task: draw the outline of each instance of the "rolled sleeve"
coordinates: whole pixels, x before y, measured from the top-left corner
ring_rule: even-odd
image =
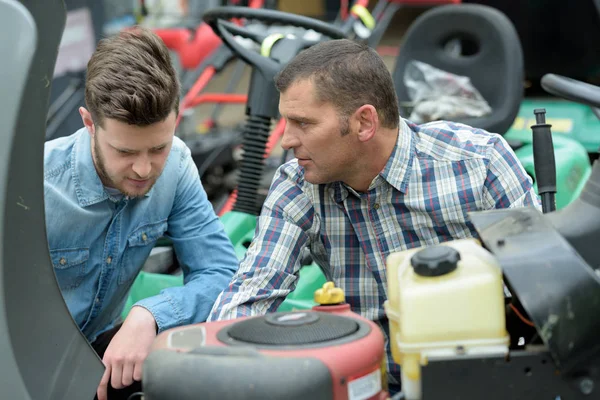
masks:
[[[247,316],[260,315],[275,311],[291,291],[295,289],[301,264],[300,256],[310,241],[307,232],[312,223],[315,212],[295,180],[293,168],[285,164],[276,175],[258,220],[254,238],[237,272],[226,290],[219,296],[208,320],[221,320]]]

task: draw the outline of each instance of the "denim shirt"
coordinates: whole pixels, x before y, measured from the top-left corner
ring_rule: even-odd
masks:
[[[188,147],[176,136],[162,174],[151,190],[144,196],[135,199],[125,196],[113,197],[105,189],[96,171],[91,155],[91,138],[85,127],[72,135],[45,143],[44,171],[46,227],[50,253],[58,283],[71,315],[89,341],[93,342],[99,334],[114,327],[118,323],[130,287],[158,239],[163,236],[170,238],[184,274],[184,286],[164,289],[159,295],[139,301],[136,305],[144,307],[152,313],[156,321],[159,332],[177,326],[205,321],[216,298],[229,282],[238,266],[238,260],[221,222],[216,215],[202,186]]]

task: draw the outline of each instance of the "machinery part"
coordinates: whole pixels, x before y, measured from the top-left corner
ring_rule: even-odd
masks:
[[[549,118],[546,122],[553,122],[553,143],[556,166],[557,187],[556,198],[556,206],[559,211],[573,201],[578,198],[591,172],[591,166],[588,154],[582,144],[567,135],[557,132],[561,126],[554,125],[555,118]],[[519,130],[511,129],[505,137],[512,147],[511,138],[521,143],[521,148],[513,148],[518,159],[527,173],[532,179],[537,190],[537,179],[535,168],[532,132],[530,126],[535,123],[535,119],[531,117],[525,118],[519,117]],[[522,113],[527,109],[527,115],[531,115],[532,110],[549,104],[537,104],[525,100],[525,104],[521,107]]]
[[[274,78],[281,68],[302,49],[315,44],[324,38],[310,39],[293,35],[268,36],[260,32],[225,21],[232,18],[245,18],[268,23],[277,23],[307,29],[311,29],[322,35],[332,38],[345,38],[344,32],[332,25],[307,17],[271,10],[236,7],[218,7],[207,11],[203,16],[204,20],[236,55],[253,67],[246,110],[247,122],[243,131],[242,147],[243,151],[239,166],[240,174],[236,199],[233,210],[247,213],[251,215],[258,215],[260,208],[258,193],[264,169],[264,158],[272,120],[278,116],[279,94],[274,85]],[[260,54],[250,48],[246,48],[236,41],[234,35],[249,39],[262,46]]]
[[[345,20],[342,19],[347,10],[340,10],[339,18],[335,22],[336,25],[341,27],[341,30],[347,35],[354,33],[356,37],[355,40],[365,40],[369,39],[374,31],[376,22],[374,17],[368,10],[369,1],[361,0],[354,1],[354,2],[346,16]],[[387,3],[387,0],[382,2]],[[344,7],[342,2],[342,7]]]
[[[244,8],[246,7],[225,6],[227,7],[218,7],[208,10],[203,17],[204,21],[212,27],[215,32],[232,50],[238,56],[254,67],[260,69],[277,68],[277,64],[261,56],[252,50],[244,48],[242,45],[236,42],[233,35],[239,35],[254,40],[261,45],[267,36],[234,25],[225,21],[234,18],[242,18],[253,19],[268,23],[287,25],[313,30],[333,39],[337,39],[346,38],[347,36],[342,30],[330,24],[310,18],[298,15],[272,10]],[[305,45],[312,45],[311,41],[305,41]]]
[[[485,248],[479,247],[465,248],[461,253],[461,258],[480,256],[482,260],[471,264],[481,267],[486,263],[484,254],[490,254],[501,269],[510,295],[507,311],[518,317],[522,323],[518,326],[506,326],[509,335],[513,336],[513,346],[506,352],[479,349],[470,352],[465,343],[481,338],[480,331],[472,331],[473,326],[485,320],[486,330],[496,325],[486,316],[470,313],[471,304],[457,305],[450,321],[444,321],[441,308],[458,301],[465,290],[475,286],[473,277],[456,274],[461,268],[441,276],[413,278],[405,259],[420,249],[413,249],[390,255],[388,259],[388,302],[385,309],[389,317],[393,358],[402,365],[404,395],[410,400],[486,399],[490,400],[539,398],[560,399],[582,399],[594,394],[600,381],[600,340],[596,334],[600,329],[600,277],[587,261],[591,257],[598,260],[597,239],[600,228],[600,163],[596,162],[580,197],[563,211],[542,214],[533,207],[472,212],[469,216]],[[458,333],[462,335],[453,348],[452,335],[440,342],[419,344],[420,353],[416,356],[410,333],[419,340],[427,333],[425,323],[416,323],[418,314],[431,316],[434,310],[441,315],[435,319],[436,327],[443,326],[443,333],[453,332],[454,321],[470,321]],[[437,301],[435,288],[448,284],[443,292],[445,297],[443,306]],[[496,315],[497,307],[486,301],[488,315]],[[455,240],[442,245],[457,247],[466,240]],[[578,241],[560,233],[577,231]],[[470,296],[482,302],[483,294]],[[538,112],[538,124],[545,122]],[[501,294],[494,295],[497,304]],[[546,151],[552,151],[552,146],[546,146]],[[417,259],[414,265],[424,264]],[[393,284],[396,276],[400,284]],[[481,291],[489,296],[491,291]]]
[[[315,291],[314,295],[314,299],[316,303],[323,305],[332,305],[341,304],[345,302],[345,296],[343,290],[339,288],[335,288],[334,284],[330,281],[325,283],[322,288]]]
[[[594,107],[591,108],[593,114],[597,117],[596,118],[600,119],[600,108]]]
[[[261,207],[257,200],[257,194],[260,186],[264,168],[263,160],[271,126],[271,118],[255,116],[250,115],[247,119],[242,143],[243,153],[243,158],[239,168],[238,194],[233,210],[253,214],[257,214],[257,210]]]
[[[243,77],[245,69],[245,63],[241,60],[236,60],[234,70],[232,71],[230,80],[225,89],[224,93],[234,93],[238,85],[241,81]],[[223,103],[218,103],[213,110],[211,114],[210,120],[214,123],[218,118],[223,107]],[[224,50],[230,53],[230,50],[224,46]]]
[[[402,8],[402,3],[391,1],[379,1],[373,10],[373,15],[377,21],[376,26],[368,40],[368,45],[374,48],[378,46],[397,12]]]
[[[510,20],[499,11],[491,7],[473,4],[449,5],[436,7],[424,13],[413,22],[405,35],[402,50],[399,54],[393,74],[398,99],[400,104],[411,101],[403,79],[406,66],[413,60],[421,61],[448,72],[463,76],[467,76],[492,108],[492,114],[477,118],[465,118],[458,121],[474,127],[501,134],[506,133],[514,121],[524,94],[523,83],[523,54],[518,35]],[[461,54],[454,55],[445,49],[445,45],[454,40],[460,40]],[[493,80],[488,78],[494,76]]]
[[[330,313],[314,312],[290,312],[269,314],[262,317],[245,319],[218,331],[217,338],[228,345],[251,346],[262,349],[276,349],[288,346],[294,346],[298,349],[333,346],[339,345],[360,339],[368,335],[371,329],[369,325],[359,320],[350,319]]]
[[[44,131],[50,93],[50,83],[66,18],[65,6],[62,0],[30,1],[1,0],[0,15],[2,26],[13,33],[13,40],[4,40],[0,46],[5,60],[0,81],[2,100],[0,163],[0,198],[2,213],[0,217],[0,328],[1,378],[2,396],[11,399],[83,399],[92,398],[103,372],[103,365],[72,319],[60,292],[49,255],[45,228],[43,170]]]
[[[374,48],[378,46],[383,36],[399,10],[406,6],[413,6],[430,7],[451,4],[460,4],[462,0],[379,0],[373,9],[372,14],[376,21],[376,25],[368,39],[368,45]]]
[[[593,363],[600,361],[600,342],[596,332],[600,331],[600,278],[559,233],[546,218],[549,214],[543,215],[532,207],[528,208],[499,210],[471,213],[470,218],[486,247],[494,254],[501,266],[509,289],[516,295],[538,331],[540,337],[549,350],[555,365],[564,376],[578,375]],[[577,225],[579,221],[572,220],[568,223]]]
[[[63,124],[76,109],[78,105],[84,102],[84,95],[85,77],[83,72],[79,72],[72,75],[71,79],[68,85],[64,90],[50,105],[47,117],[46,139],[49,140],[57,138],[61,134],[57,133]]]
[[[0,50],[9,62],[4,65],[5,71],[0,77],[0,92],[11,96],[5,96],[2,102],[0,125],[4,145],[0,150],[0,155],[2,162],[2,173],[0,177],[0,186],[4,189],[9,178],[6,163],[8,159],[12,138],[19,113],[19,104],[24,91],[28,72],[32,61],[36,44],[38,38],[35,23],[31,15],[25,7],[18,2],[2,0],[0,4],[0,14],[4,20],[4,28],[16,33],[19,40],[18,47],[7,41],[0,43]],[[0,277],[0,292],[2,307],[0,317],[0,329],[3,333],[0,337],[0,350],[3,355],[2,364],[2,371],[5,371],[0,378],[0,385],[7,390],[5,395],[11,398],[29,398],[27,383],[20,373],[22,355],[13,353],[13,338],[4,333],[10,330],[5,308],[5,287],[11,284],[5,280],[4,271]],[[0,229],[3,237],[9,234],[4,227],[4,216],[2,216]],[[0,199],[4,206],[5,199]],[[4,259],[1,266],[4,270]]]
[[[424,388],[421,376],[430,360],[455,356],[506,356],[509,351],[509,337],[506,330],[505,315],[504,290],[501,269],[493,256],[474,239],[462,239],[425,247],[410,249],[390,254],[387,259],[388,283],[388,299],[384,304],[390,327],[391,354],[395,362],[401,366],[402,390],[407,400],[431,400],[422,395]]]
[[[600,330],[600,278],[547,220],[554,213],[542,214],[533,207],[527,208],[472,212],[469,216],[486,248],[465,246],[467,239],[443,243],[461,250],[461,263],[470,258],[469,264],[480,269],[491,259],[501,267],[506,282],[514,298],[508,308],[515,309],[517,303],[522,306],[527,317],[520,316],[524,323],[532,325],[537,334],[520,348],[504,352],[498,347],[485,349],[486,340],[473,348],[464,345],[479,338],[473,326],[480,323],[489,330],[495,323],[488,318],[499,309],[483,298],[493,296],[498,304],[501,296],[499,292],[494,295],[488,290],[482,291],[482,295],[470,295],[480,303],[484,301],[485,316],[471,313],[481,304],[458,304],[461,295],[475,285],[474,275],[458,275],[461,266],[449,274],[433,277],[410,277],[415,275],[407,265],[407,257],[432,248],[414,249],[390,255],[388,259],[389,299],[385,309],[389,317],[393,357],[402,365],[404,397],[409,400],[472,400],[484,398],[489,400],[542,398],[555,399],[583,399],[595,394],[600,383],[600,341],[596,333]],[[411,313],[430,316],[434,327],[445,334],[442,341],[419,347],[421,351],[416,360],[411,352],[415,349],[407,339],[410,332],[416,338],[427,337],[427,324],[408,319]],[[450,334],[457,323],[464,327],[457,331],[462,337],[454,343]],[[405,309],[394,308],[392,304],[403,304],[398,301],[400,295],[407,297]],[[444,302],[436,301],[436,287],[443,288]],[[453,314],[440,309],[450,304],[456,304]],[[420,386],[414,385],[415,376],[420,380]],[[519,335],[520,331],[509,331],[509,335]],[[445,314],[451,314],[450,320],[443,320]],[[401,277],[398,284],[393,283],[396,276]],[[600,181],[599,175],[589,181]],[[480,282],[492,282],[490,278]],[[542,343],[537,344],[536,335]]]
[[[535,174],[537,182],[538,193],[541,197],[543,212],[548,213],[556,210],[556,201],[555,196],[556,190],[556,167],[554,155],[554,149],[551,129],[551,125],[546,123],[545,117],[546,109],[536,109],[534,111],[536,122],[531,128],[533,132],[533,147]]]
[[[208,399],[243,398],[248,400],[269,398],[338,400],[361,399],[383,400],[388,398],[383,380],[384,344],[383,334],[376,324],[350,311],[350,306],[346,303],[335,305],[319,305],[310,310],[297,312],[275,313],[264,316],[206,323],[172,329],[159,334],[143,367],[144,396],[147,400],[188,399],[204,398]],[[323,289],[332,290],[330,283]]]
[[[597,160],[593,164],[591,174],[579,197],[563,209],[555,213],[548,214],[548,218],[557,230],[592,268],[596,269],[600,268],[600,253],[597,247],[597,239],[600,234],[600,165]],[[548,74],[542,80],[545,89],[563,97],[576,100],[593,107],[600,107],[600,87],[577,81],[572,79]]]
[[[218,49],[221,43],[210,27],[202,23],[193,28],[157,28],[153,31],[162,38],[166,46],[177,54],[180,63],[185,70],[191,70],[199,66],[203,60],[207,58]]]
[[[544,350],[535,350],[511,352],[510,357],[467,357],[430,360],[423,370],[423,400],[504,400],[508,399],[515,400],[545,399],[554,400],[588,400],[598,396],[598,385],[600,381],[599,369],[590,370],[591,374],[579,377],[565,378],[558,372],[549,353]]]
[[[585,104],[594,107],[600,107],[600,89],[596,86],[567,77],[554,74],[547,74],[542,77],[541,82],[543,89],[552,94],[575,102]]]
[[[600,253],[598,249],[597,239],[600,234],[600,163],[596,160],[593,165],[591,174],[579,197],[566,207],[554,213],[548,214],[548,219],[558,231],[590,266],[595,269],[600,269]]]
[[[432,246],[421,250],[411,258],[411,264],[416,274],[420,276],[427,276],[432,277],[444,275],[456,270],[460,257],[460,253],[456,250],[447,246]]]
[[[319,360],[309,357],[278,357],[262,354],[257,350],[240,347],[200,347],[185,354],[167,350],[158,350],[150,354],[145,363],[144,370],[144,400],[188,400],[201,398],[208,400],[234,399],[259,400],[271,398],[277,399],[301,400],[305,399],[326,400],[332,399],[333,383],[325,364]]]

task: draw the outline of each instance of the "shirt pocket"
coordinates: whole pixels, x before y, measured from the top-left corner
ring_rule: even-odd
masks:
[[[121,285],[130,283],[137,275],[143,264],[149,255],[157,240],[162,237],[168,227],[168,222],[165,220],[155,223],[145,224],[139,227],[130,234],[127,240],[127,245],[118,277],[118,283]]]
[[[62,290],[67,290],[77,288],[82,282],[88,269],[89,249],[87,248],[72,248],[68,249],[56,249],[50,251],[51,260],[54,267],[54,271],[59,285]]]

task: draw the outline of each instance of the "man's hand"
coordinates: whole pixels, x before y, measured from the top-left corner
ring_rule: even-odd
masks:
[[[97,391],[98,400],[107,400],[107,385],[111,384],[113,388],[120,389],[129,386],[135,381],[141,381],[142,375],[142,365],[156,336],[157,325],[152,314],[143,307],[135,306],[131,310],[121,327],[108,346],[103,358],[106,369]]]

